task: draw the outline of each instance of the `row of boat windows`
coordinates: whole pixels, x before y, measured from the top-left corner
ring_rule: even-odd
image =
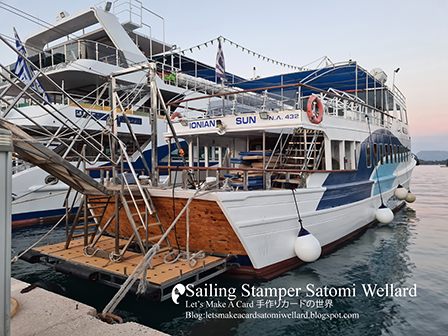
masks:
[[[408,161],[411,153],[409,149],[400,145],[382,144],[373,143],[373,156],[372,151],[371,144],[367,142],[366,147],[366,162],[368,168],[372,167],[372,164],[376,166],[379,164],[381,165],[398,163]]]

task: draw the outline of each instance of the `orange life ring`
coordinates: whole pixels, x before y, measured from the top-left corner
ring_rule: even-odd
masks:
[[[322,102],[321,101],[316,95],[312,95],[308,100],[307,109],[307,113],[309,118],[311,122],[315,124],[319,124],[323,119],[323,111],[324,111]],[[315,109],[315,105],[317,105],[317,110]]]
[[[169,119],[173,120],[177,117],[179,121],[182,121],[182,114],[181,114],[178,112],[174,112],[171,116],[171,118]]]

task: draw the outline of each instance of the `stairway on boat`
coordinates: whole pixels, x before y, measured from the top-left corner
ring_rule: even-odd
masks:
[[[86,246],[86,253],[90,254],[94,253],[117,261],[121,260],[129,248],[144,254],[152,245],[158,242],[165,232],[156,210],[153,202],[148,192],[144,190],[145,197],[141,195],[138,187],[132,186],[125,190],[121,191],[121,186],[107,187],[115,196],[84,196],[66,241],[65,247],[68,249],[73,241],[81,237],[84,239],[84,246]],[[97,249],[96,245],[102,235],[110,235],[127,240],[126,245],[118,244],[118,239],[114,253],[101,251]],[[171,246],[167,237],[164,241],[165,248]],[[118,217],[118,226],[116,221]],[[145,206],[149,203],[149,207]]]
[[[285,188],[289,182],[289,184],[296,188],[305,187],[305,175],[303,171],[321,169],[321,165],[324,154],[324,135],[322,131],[316,130],[309,130],[302,128],[296,128],[292,134],[287,136],[286,141],[278,163],[275,168],[282,170],[299,170],[302,172],[279,172],[274,175],[272,180],[274,188]]]

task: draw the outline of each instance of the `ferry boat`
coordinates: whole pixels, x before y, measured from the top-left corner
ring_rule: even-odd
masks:
[[[157,117],[164,115],[168,127],[163,136],[171,142],[175,142],[180,157],[169,156],[167,165],[158,165],[157,142],[151,142],[151,182],[141,181],[124,144],[112,131],[103,130],[116,143],[116,156],[111,155],[109,167],[92,167],[91,171],[102,171],[101,176],[112,168],[113,181],[97,180],[61,159],[58,154],[37,143],[22,129],[0,118],[0,126],[11,131],[18,155],[52,173],[83,197],[72,226],[68,223],[65,242],[35,248],[25,253],[23,259],[48,265],[61,272],[119,287],[118,298],[131,289],[151,299],[166,300],[178,284],[200,284],[222,273],[245,278],[261,277],[268,280],[305,262],[312,261],[378,221],[386,223],[393,219],[393,212],[415,199],[410,190],[411,174],[417,162],[412,154],[405,98],[395,85],[388,87],[386,74],[379,68],[369,72],[352,60],[315,69],[250,80],[233,81],[214,91],[168,100],[163,96],[156,61],[143,66],[149,70],[148,83],[151,97],[150,114],[152,135],[157,128]],[[120,70],[126,76],[138,71],[138,66]],[[117,113],[116,96],[111,95],[111,113]],[[173,63],[181,64],[183,56],[173,54]],[[166,171],[169,177],[161,184],[158,175]],[[111,312],[117,304],[117,298],[103,313]],[[91,144],[92,150],[102,156],[101,148]],[[187,148],[182,148],[179,138],[187,142]],[[76,130],[81,138],[86,130]],[[206,72],[216,70],[204,67]]]
[[[175,133],[189,144],[189,169],[194,171],[196,182],[216,176],[216,181],[226,177],[226,185],[190,203],[190,249],[237,254],[237,263],[241,266],[232,272],[266,278],[278,275],[296,266],[301,262],[294,249],[301,224],[317,239],[324,254],[380,219],[378,211],[386,206],[394,212],[404,205],[406,197],[411,203],[415,198],[408,194],[412,171],[417,162],[411,154],[411,141],[404,95],[394,85],[390,88],[386,86],[387,75],[379,69],[369,72],[355,62],[351,61],[319,69],[308,70],[249,81],[235,85],[235,91],[204,99],[220,100],[201,116],[191,116],[192,111],[184,111],[183,123],[175,123]],[[222,161],[219,167],[209,167],[206,159],[192,153],[208,153],[211,146],[219,146],[229,159]],[[163,204],[173,197],[170,190],[150,189],[155,204]],[[175,190],[174,195],[181,203],[190,199],[195,190]],[[207,235],[193,234],[207,229]],[[166,137],[172,137],[174,133],[168,132]],[[173,104],[188,103],[184,100]]]

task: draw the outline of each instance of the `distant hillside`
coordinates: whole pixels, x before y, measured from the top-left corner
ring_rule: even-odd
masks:
[[[432,161],[447,160],[448,158],[448,151],[436,151],[422,150],[424,151],[420,151],[416,154],[419,159],[421,160]]]

